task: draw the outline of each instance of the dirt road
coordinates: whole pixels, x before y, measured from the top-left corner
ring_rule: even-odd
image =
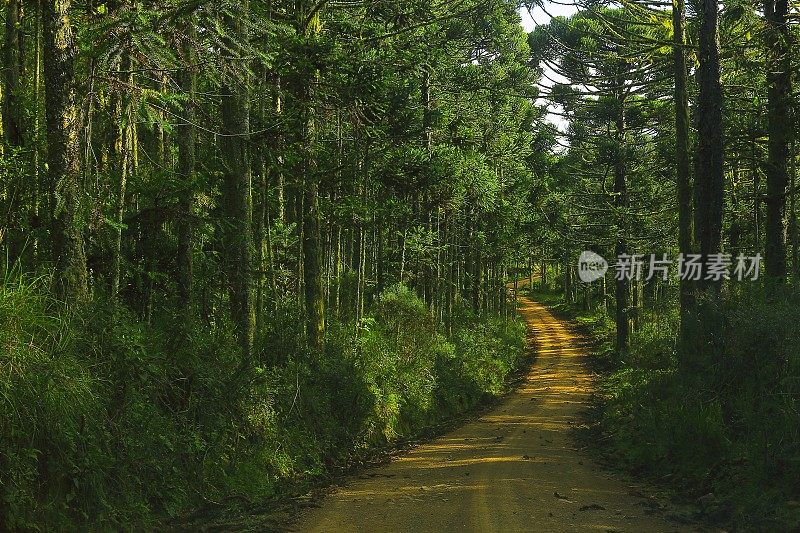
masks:
[[[389,464],[366,472],[326,497],[319,508],[307,511],[296,527],[296,531],[328,532],[362,531],[367,532],[465,532],[557,532],[578,531],[637,532],[695,531],[665,517],[656,504],[641,493],[641,488],[602,469],[578,449],[569,432],[578,423],[589,394],[590,378],[581,361],[586,352],[581,340],[543,306],[522,297],[520,311],[526,322],[538,356],[523,386],[491,412],[446,435],[414,449]]]

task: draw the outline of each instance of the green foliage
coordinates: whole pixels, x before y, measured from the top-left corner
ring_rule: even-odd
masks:
[[[604,381],[603,394],[605,404],[602,423],[615,456],[630,468],[670,479],[684,492],[702,500],[704,509],[711,519],[735,523],[748,530],[799,525],[800,516],[794,503],[800,494],[800,417],[799,389],[800,377],[800,339],[795,326],[798,320],[798,296],[793,293],[778,303],[764,304],[763,294],[753,291],[717,303],[717,314],[723,325],[723,344],[712,352],[696,347],[685,347],[676,352],[677,315],[665,315],[637,333],[628,362]],[[696,372],[679,370],[679,358],[704,369]]]
[[[163,330],[146,330],[124,311],[102,300],[68,312],[48,298],[37,282],[5,282],[0,294],[1,338],[2,406],[0,420],[3,505],[6,510],[7,526],[26,528],[44,524],[85,523],[102,524],[125,523],[154,514],[170,513],[184,507],[191,498],[189,488],[199,474],[200,457],[218,457],[227,451],[225,416],[230,406],[226,403],[225,376],[235,361],[232,339],[199,333],[187,337],[166,323]]]
[[[284,301],[257,338],[258,363],[253,372],[242,373],[232,327],[227,322],[211,327],[185,322],[185,318],[162,316],[149,328],[112,303],[99,300],[67,312],[47,295],[44,280],[6,280],[0,288],[0,506],[6,527],[20,529],[89,526],[103,529],[145,523],[157,517],[175,515],[203,502],[237,498],[247,501],[284,494],[293,486],[328,474],[370,449],[410,437],[488,397],[503,393],[506,376],[518,366],[523,349],[523,327],[519,322],[497,318],[465,321],[451,340],[440,334],[424,302],[405,286],[397,285],[379,296],[370,315],[356,327],[351,323],[333,324],[324,353],[314,353],[295,340],[302,338],[302,316],[295,302]]]
[[[519,355],[523,352],[524,326],[521,322],[507,320],[500,318],[490,318],[478,323],[457,329],[455,335],[456,352],[460,354],[457,369],[459,378],[473,383],[472,389],[482,394],[499,395],[504,389],[504,378],[519,365]]]

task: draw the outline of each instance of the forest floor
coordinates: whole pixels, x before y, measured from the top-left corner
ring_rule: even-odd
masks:
[[[451,432],[415,448],[386,465],[369,469],[337,486],[314,507],[304,510],[293,530],[326,532],[367,531],[482,531],[581,531],[630,532],[699,531],[705,529],[691,521],[691,511],[667,501],[667,496],[654,494],[654,489],[598,465],[576,437],[585,422],[593,379],[584,362],[590,350],[589,342],[542,305],[520,296],[518,311],[528,324],[528,340],[537,357],[522,385],[489,412]]]

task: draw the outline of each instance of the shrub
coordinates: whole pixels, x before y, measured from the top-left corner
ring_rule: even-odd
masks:
[[[470,407],[487,396],[502,393],[506,376],[517,366],[523,347],[521,323],[499,319],[475,320],[458,328],[452,341],[441,334],[423,302],[409,289],[397,285],[378,297],[369,316],[359,324],[331,322],[324,354],[311,351],[302,341],[302,314],[296,302],[283,301],[258,334],[253,366],[243,373],[232,326],[223,320],[210,327],[179,316],[158,316],[152,327],[141,323],[118,304],[101,299],[67,310],[49,298],[43,280],[6,280],[0,288],[0,510],[4,528],[76,528],[79,524],[107,530],[179,514],[205,501],[262,499],[277,496],[348,463],[359,451],[411,437],[447,416]]]
[[[798,295],[790,294],[780,301],[767,304],[762,293],[744,291],[735,298],[722,299],[714,304],[722,328],[721,343],[711,348],[696,344],[683,346],[676,352],[677,316],[669,316],[638,333],[627,364],[605,380],[603,389],[605,401],[603,426],[618,457],[635,470],[644,470],[676,480],[681,489],[696,497],[714,493],[716,517],[749,528],[775,527],[777,523],[797,525],[800,521],[797,509],[786,504],[800,496],[800,347],[800,336],[796,327],[800,314]],[[677,362],[693,360],[704,368],[703,372],[685,371]]]

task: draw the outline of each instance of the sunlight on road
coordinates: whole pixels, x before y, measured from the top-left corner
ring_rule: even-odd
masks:
[[[520,297],[518,310],[529,326],[528,340],[537,357],[525,381],[512,395],[490,412],[444,436],[416,448],[387,465],[365,472],[325,498],[318,509],[308,511],[297,526],[297,531],[489,531],[692,531],[685,526],[668,520],[652,501],[643,497],[639,488],[604,471],[578,450],[570,433],[583,423],[579,413],[585,407],[592,381],[582,362],[586,354],[584,341],[540,304]]]

